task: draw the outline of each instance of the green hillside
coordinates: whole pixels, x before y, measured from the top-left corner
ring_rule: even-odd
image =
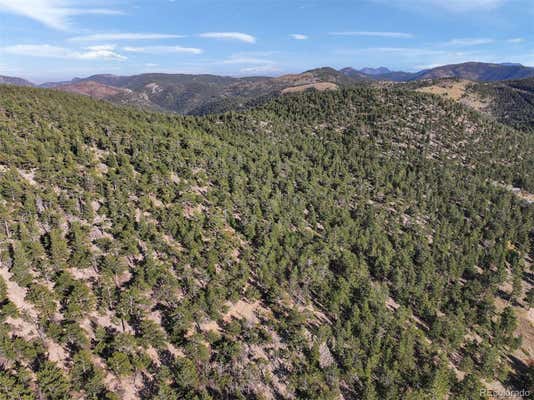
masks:
[[[525,366],[532,343],[521,339],[522,313],[533,303],[532,274],[534,206],[529,202],[534,191],[534,137],[488,120],[456,103],[425,94],[391,89],[358,88],[284,96],[246,112],[190,117],[143,112],[52,90],[0,86],[0,399],[477,399],[485,384],[499,382],[508,388],[523,388],[532,383],[532,369]]]
[[[489,110],[496,117],[498,121],[512,126],[518,129],[534,132],[534,78],[518,80],[508,81],[498,83],[488,84],[478,83],[473,86],[473,91],[487,98],[492,99]]]

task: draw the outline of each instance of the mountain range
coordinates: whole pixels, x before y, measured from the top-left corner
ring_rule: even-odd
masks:
[[[498,63],[466,62],[464,63],[439,66],[414,72],[394,71],[382,66],[376,68],[368,67],[357,70],[351,67],[342,68],[338,71],[328,67],[307,71],[306,73],[317,72],[318,76],[321,72],[328,71],[331,75],[340,74],[353,79],[363,79],[388,80],[401,82],[427,79],[448,78],[456,78],[490,82],[495,81],[518,79],[534,77],[534,67],[529,67],[516,63]],[[238,81],[269,81],[277,78],[262,77],[242,78],[234,78],[210,75],[164,74],[150,73],[132,76],[120,76],[108,74],[96,75],[85,78],[75,78],[70,81],[54,82],[48,82],[38,85],[17,77],[0,76],[0,83],[22,86],[34,86],[50,88],[77,83],[90,80],[108,85],[121,87],[138,86],[143,83],[145,79],[166,77],[165,81],[175,83],[183,83],[192,80],[213,83],[234,83]],[[285,77],[299,76],[295,75],[288,75]]]
[[[326,90],[354,84],[354,79],[331,68],[320,68],[299,74],[286,75],[279,77],[252,77],[240,78],[210,75],[165,74],[155,73],[130,76],[96,75],[66,83],[62,82],[56,85],[47,82],[46,87],[58,90],[88,95],[100,99],[105,99],[118,104],[134,105],[149,109],[162,110],[195,115],[232,110],[240,110],[280,94],[311,89]]]
[[[384,67],[376,68],[365,68],[360,70],[356,70],[352,68],[345,68],[339,71],[347,76],[357,78],[362,77],[362,74],[373,79],[390,81],[403,82],[415,81],[428,79],[451,78],[465,79],[475,81],[492,82],[497,81],[528,78],[534,76],[534,68],[514,63],[503,63],[499,64],[475,62],[466,62],[466,63],[447,65],[422,70],[417,72],[391,71]]]
[[[530,129],[534,127],[534,106],[532,85],[522,80],[534,77],[534,68],[509,63],[495,64],[470,62],[461,64],[441,66],[413,73],[400,71],[392,71],[384,67],[356,69],[350,67],[339,70],[327,67],[314,69],[298,74],[291,74],[278,77],[244,77],[240,78],[212,75],[205,75],[149,73],[130,76],[121,76],[106,74],[97,75],[60,82],[48,82],[38,86],[84,95],[122,105],[127,105],[152,110],[197,115],[220,112],[245,110],[284,94],[314,89],[321,91],[358,86],[404,85],[409,88],[435,87],[441,94],[446,93],[450,78],[478,84],[454,86],[469,89],[471,102],[471,106],[497,118],[501,122],[514,126],[526,127]],[[0,77],[0,83],[22,86],[33,86],[30,82],[23,79],[11,77]]]

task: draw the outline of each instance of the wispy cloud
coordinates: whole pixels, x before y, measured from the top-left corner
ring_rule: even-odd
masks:
[[[244,74],[269,74],[279,72],[282,70],[280,68],[274,65],[263,65],[261,66],[256,66],[243,68],[239,71]]]
[[[86,49],[94,51],[99,51],[104,50],[111,51],[115,50],[116,46],[117,45],[111,44],[105,44],[101,45],[95,45],[86,47]]]
[[[445,1],[441,0],[414,0],[420,3],[430,3],[433,5],[453,11],[457,11],[462,12],[462,11],[483,10],[494,9],[499,7],[508,1],[506,0],[449,0]]]
[[[239,72],[246,75],[255,74],[269,74],[281,71],[277,61],[267,58],[277,53],[278,52],[245,52],[243,53],[237,53],[232,55],[228,58],[214,64],[217,65],[233,65],[240,66]]]
[[[296,40],[307,40],[309,37],[307,35],[301,34],[291,34],[290,37]]]
[[[51,28],[59,30],[68,30],[71,25],[71,20],[73,16],[85,14],[112,15],[122,14],[122,11],[105,8],[95,8],[79,7],[80,2],[72,0],[0,0],[0,11],[23,16],[39,22]]]
[[[437,8],[452,12],[468,12],[477,10],[482,11],[494,10],[510,0],[374,0],[375,2],[390,5],[395,5],[403,7],[414,7],[423,10],[427,10],[433,8]]]
[[[414,35],[410,33],[398,32],[371,31],[341,31],[337,32],[330,32],[329,35],[336,36],[360,36],[375,37],[394,38],[405,39],[409,39],[414,37]]]
[[[476,46],[494,43],[494,39],[484,38],[459,38],[457,39],[453,39],[445,43],[445,45],[452,46]]]
[[[511,38],[506,41],[509,43],[513,43],[517,44],[518,43],[522,43],[526,41],[524,38]]]
[[[80,42],[103,41],[111,41],[134,40],[159,40],[166,39],[185,38],[185,35],[170,34],[154,33],[98,33],[100,34],[95,34],[80,36],[73,37],[68,40],[71,41],[76,42]]]
[[[256,38],[249,34],[238,32],[205,32],[198,35],[203,38],[207,38],[223,40],[235,40],[243,42],[252,44],[256,42]]]
[[[67,48],[45,44],[22,44],[20,45],[16,45],[0,47],[0,52],[15,55],[32,57],[53,58],[83,60],[115,60],[122,61],[127,59],[127,57],[121,55],[114,51],[115,46],[111,45],[90,46],[81,51],[72,50]]]
[[[135,53],[158,54],[180,53],[197,54],[202,54],[203,50],[199,48],[195,48],[178,46],[154,46],[138,47],[128,46],[122,48],[123,51]]]

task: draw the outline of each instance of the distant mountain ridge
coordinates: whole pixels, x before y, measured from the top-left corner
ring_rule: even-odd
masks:
[[[446,65],[418,72],[409,80],[448,78],[455,78],[466,79],[474,81],[490,82],[508,80],[514,80],[534,77],[534,68],[525,66],[518,64],[495,64],[475,62],[461,63],[463,64]]]
[[[506,63],[498,64],[475,62],[466,62],[466,63],[446,65],[419,71],[414,73],[401,71],[391,71],[384,67],[376,68],[365,68],[360,70],[356,70],[352,68],[345,68],[339,71],[348,76],[354,76],[358,74],[364,74],[376,80],[386,80],[399,82],[420,80],[425,79],[456,78],[476,81],[489,82],[507,80],[514,80],[534,77],[534,68],[515,63]]]
[[[441,66],[416,72],[393,71],[385,67],[355,69],[350,66],[339,70],[329,67],[318,68],[296,74],[289,74],[277,77],[234,77],[203,74],[197,75],[181,74],[148,73],[129,76],[102,74],[60,82],[48,82],[38,86],[80,94],[122,105],[128,105],[148,109],[196,115],[246,109],[279,95],[313,89],[320,90],[329,90],[357,85],[371,85],[379,81],[408,82],[453,78],[482,82],[495,82],[507,80],[518,80],[534,76],[534,68],[512,63],[498,64],[470,62],[459,64]],[[21,78],[0,76],[0,83],[21,86],[37,86]]]
[[[19,86],[25,86],[30,87],[34,86],[34,84],[24,79],[16,77],[4,76],[0,76],[0,84],[12,85]]]
[[[360,69],[359,72],[364,73],[364,74],[373,76],[378,75],[382,75],[387,74],[392,72],[394,72],[385,67],[379,67],[375,68],[365,67],[367,68]]]
[[[92,76],[85,78],[76,78],[71,82],[47,83],[45,87],[89,96],[94,98],[107,100],[119,104],[139,106],[145,108],[195,115],[244,109],[270,98],[282,94],[312,89],[321,90],[330,90],[354,84],[357,80],[347,76],[332,68],[325,67],[307,71],[299,74],[290,74],[277,77],[246,77],[240,78],[205,74],[201,75],[151,73],[129,76],[122,76],[106,74]]]
[[[341,73],[346,76],[351,78],[366,79],[374,79],[372,75],[367,74],[351,67],[347,67],[340,70],[338,71]]]

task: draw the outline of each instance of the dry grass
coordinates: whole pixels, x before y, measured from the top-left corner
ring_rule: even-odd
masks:
[[[297,86],[291,87],[286,88],[282,90],[281,94],[299,93],[305,91],[309,89],[315,89],[319,91],[336,90],[339,88],[336,84],[328,82],[320,82],[318,83],[314,83]]]
[[[479,95],[470,90],[474,82],[467,80],[441,80],[434,84],[416,89],[417,92],[428,93],[438,95],[451,100],[459,102],[478,111],[486,111],[489,105],[488,100],[484,99]]]

